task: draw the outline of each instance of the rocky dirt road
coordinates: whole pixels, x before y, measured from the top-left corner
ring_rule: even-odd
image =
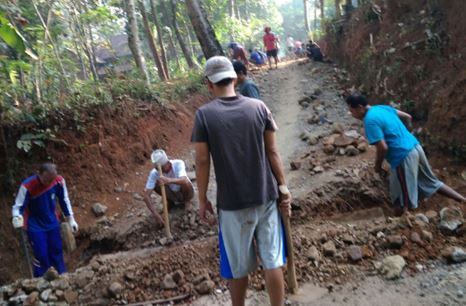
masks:
[[[294,197],[292,221],[298,279],[301,287],[300,295],[288,297],[290,305],[464,305],[466,300],[463,296],[466,289],[466,268],[465,264],[447,265],[446,258],[455,262],[466,261],[466,253],[459,248],[466,245],[465,228],[461,210],[449,209],[440,213],[440,208],[452,204],[443,199],[435,197],[409,218],[402,219],[391,217],[388,203],[386,182],[373,174],[371,161],[373,154],[362,136],[361,124],[349,116],[343,100],[341,83],[348,78],[345,72],[329,65],[303,62],[282,63],[278,70],[256,72],[254,76],[262,92],[263,99],[272,111],[279,127],[278,141],[288,175],[289,185]],[[171,212],[172,232],[176,240],[168,242],[148,214],[140,194],[134,193],[126,211],[115,215],[101,217],[96,226],[84,234],[88,243],[81,245],[78,270],[61,276],[58,281],[22,280],[0,289],[0,305],[13,301],[33,301],[57,305],[150,305],[171,300],[188,305],[230,305],[226,283],[219,278],[216,228],[200,224],[197,214],[176,209]],[[268,305],[260,270],[251,278],[248,305]],[[215,200],[215,185],[211,184],[209,194]],[[185,158],[192,167],[192,153]],[[456,245],[459,249],[447,249]]]

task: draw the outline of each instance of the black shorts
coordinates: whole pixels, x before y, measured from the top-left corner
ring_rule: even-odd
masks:
[[[278,51],[277,49],[271,49],[273,50],[268,50],[266,53],[268,57],[277,57]]]

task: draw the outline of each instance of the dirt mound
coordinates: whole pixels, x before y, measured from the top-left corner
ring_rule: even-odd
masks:
[[[92,215],[91,206],[96,202],[104,203],[109,209],[107,214],[111,215],[126,210],[125,204],[133,201],[133,193],[142,191],[149,168],[148,163],[150,152],[155,148],[164,148],[170,156],[179,156],[189,149],[193,115],[197,107],[206,101],[206,97],[194,95],[182,104],[174,103],[166,105],[130,100],[121,101],[119,105],[93,110],[84,126],[71,128],[63,125],[55,136],[61,141],[49,142],[45,150],[36,152],[32,155],[21,154],[17,157],[18,171],[15,176],[19,179],[25,178],[35,171],[38,165],[45,160],[50,159],[58,165],[59,171],[66,179],[74,211],[83,233],[77,236],[79,248],[67,260],[73,268],[81,259],[81,253],[87,244],[86,229],[97,221]],[[0,259],[8,264],[0,266],[0,285],[21,276],[17,268],[18,261],[16,255],[20,247],[17,234],[13,231],[10,222],[2,222],[0,226]],[[11,215],[11,206],[14,198],[14,194],[3,194],[0,198],[2,216]],[[144,203],[138,203],[144,207]]]
[[[426,123],[420,134],[432,146],[449,152],[462,159],[466,156],[466,139],[463,132],[466,128],[466,110],[463,106],[465,100],[466,68],[465,20],[462,15],[466,7],[465,1],[449,1],[445,0],[431,1],[420,0],[404,1],[374,1],[363,5],[352,13],[351,17],[329,28],[326,40],[329,55],[348,68],[354,85],[371,96],[374,103],[401,103],[401,108],[413,114],[414,118]]]

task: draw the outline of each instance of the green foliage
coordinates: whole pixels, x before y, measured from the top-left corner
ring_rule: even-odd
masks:
[[[39,147],[45,147],[45,141],[54,135],[50,133],[50,130],[45,131],[47,132],[41,133],[34,133],[36,134],[29,133],[23,134],[17,142],[16,147],[17,145],[17,148],[27,153],[31,150],[32,146],[35,145]]]
[[[27,47],[25,38],[21,35],[19,31],[11,24],[5,16],[3,12],[0,12],[0,37],[7,45],[15,50],[19,54],[25,54],[29,55],[32,59],[37,59],[37,57],[33,51]]]

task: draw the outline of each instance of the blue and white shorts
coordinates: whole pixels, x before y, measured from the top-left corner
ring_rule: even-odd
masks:
[[[283,223],[278,209],[276,199],[266,204],[235,211],[219,210],[219,240],[220,262],[220,273],[223,278],[228,279],[235,279],[242,278],[246,276],[257,269],[259,257],[261,266],[266,270],[275,269],[284,266],[286,262],[286,247]]]

